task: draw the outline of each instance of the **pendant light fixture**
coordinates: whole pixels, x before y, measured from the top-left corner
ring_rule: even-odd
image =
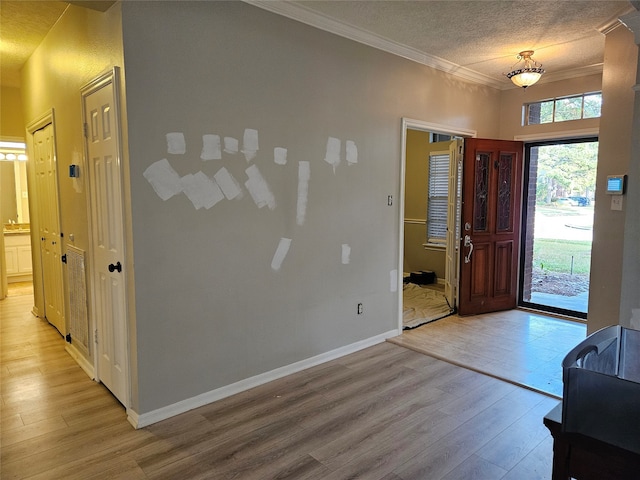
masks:
[[[517,86],[525,89],[537,82],[545,71],[540,64],[531,58],[534,53],[534,50],[527,50],[519,53],[517,57],[518,61],[513,66],[511,71],[505,75]]]

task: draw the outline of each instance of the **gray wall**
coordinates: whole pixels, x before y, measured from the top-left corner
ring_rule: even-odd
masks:
[[[467,83],[434,70],[238,2],[125,2],[122,6],[129,132],[132,216],[136,283],[135,314],[139,384],[137,412],[143,413],[397,328],[397,294],[390,289],[390,272],[398,267],[401,120],[402,116],[478,131],[479,137],[497,136],[499,123],[499,91]],[[143,174],[147,168],[165,158],[180,177],[200,171],[211,177],[224,166],[241,184],[245,196],[240,200],[223,200],[209,209],[196,209],[184,192],[162,201]],[[234,137],[242,143],[245,128],[259,131],[258,157],[248,162],[242,154],[223,154],[220,160],[203,161],[199,159],[204,134]],[[258,168],[276,199],[275,209],[257,207],[244,185],[251,164]],[[296,224],[299,161],[311,162],[305,224]],[[328,137],[342,140],[343,162],[334,169],[325,159]],[[184,132],[186,154],[167,153],[166,133]],[[291,247],[278,272],[270,266],[281,237],[291,239]],[[347,139],[356,143],[359,163],[348,167],[343,156]],[[274,147],[288,148],[287,165],[274,164]],[[341,262],[341,244],[351,246],[350,263]],[[356,303],[363,302],[365,315],[356,316]],[[387,206],[388,194],[397,199],[392,207]]]

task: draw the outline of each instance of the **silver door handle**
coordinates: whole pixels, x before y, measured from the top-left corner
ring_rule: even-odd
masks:
[[[464,259],[464,263],[469,263],[470,261],[471,255],[473,251],[473,244],[469,235],[465,235],[464,240],[464,247],[468,247],[469,249],[468,253],[465,255]]]

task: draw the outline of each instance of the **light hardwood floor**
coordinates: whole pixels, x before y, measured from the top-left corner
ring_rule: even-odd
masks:
[[[65,352],[63,339],[51,326],[31,315],[32,299],[29,295],[10,297],[0,302],[1,364],[1,479],[61,479],[356,479],[389,480],[430,479],[511,479],[550,479],[553,441],[542,423],[543,416],[558,403],[555,399],[387,342],[136,431],[127,423],[124,410],[104,387],[91,381]]]

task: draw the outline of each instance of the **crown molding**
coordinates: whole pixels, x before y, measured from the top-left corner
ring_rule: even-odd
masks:
[[[484,85],[501,90],[508,86],[504,81],[479,73],[443,59],[393,41],[376,34],[343,22],[338,21],[323,14],[314,11],[300,4],[293,4],[285,0],[243,0],[244,2],[263,9],[337,35],[436,69],[468,81]]]
[[[608,34],[623,24],[621,17],[625,16],[631,13],[636,12],[636,10],[631,4],[628,7],[624,9],[607,21],[602,24],[595,29],[601,34],[606,35]]]
[[[338,21],[325,15],[312,10],[300,4],[295,4],[285,0],[242,0],[246,3],[271,12],[366,45],[407,59],[452,75],[467,81],[502,90],[520,88],[501,78],[497,79],[477,72],[441,58],[395,42],[376,34],[344,22]],[[545,73],[539,83],[547,83],[590,75],[603,73],[603,64],[596,64],[557,72]],[[614,29],[621,24],[617,17],[602,25],[598,30],[604,34]]]
[[[625,15],[620,18],[620,20],[634,35],[636,45],[640,44],[640,11],[634,11]]]

